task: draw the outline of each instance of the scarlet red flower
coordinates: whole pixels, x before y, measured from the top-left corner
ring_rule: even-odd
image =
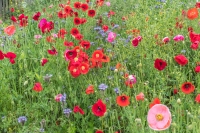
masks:
[[[196,102],[199,103],[200,103],[200,94],[198,94],[195,99]]]
[[[78,67],[82,75],[83,74],[87,74],[89,71],[89,64],[83,62],[78,66],[80,67]]]
[[[66,13],[62,10],[60,10],[57,15],[58,15],[58,16],[60,19],[65,18],[68,16],[67,13]]]
[[[90,94],[94,93],[94,89],[93,85],[89,85],[86,89],[85,93],[89,95]]]
[[[74,50],[69,50],[65,53],[65,57],[70,60],[75,59],[73,58],[77,57],[77,52]]]
[[[79,9],[81,8],[81,2],[75,2],[74,4],[74,8]]]
[[[83,24],[87,22],[87,19],[83,18],[81,18],[81,24]]]
[[[106,25],[103,25],[102,28],[104,31],[105,32],[110,28]]]
[[[129,105],[130,104],[129,97],[130,96],[122,95],[121,96],[117,96],[116,101],[116,103],[120,106],[124,107]]]
[[[75,39],[78,40],[82,40],[83,39],[83,35],[79,33],[80,34],[75,35]]]
[[[197,50],[199,45],[199,41],[195,41],[195,42],[191,44],[190,48],[194,50]]]
[[[196,8],[191,8],[187,11],[187,15],[188,19],[192,20],[198,18],[198,9]]]
[[[10,20],[11,18],[11,21],[16,22],[17,22],[17,20],[15,16],[11,16]]]
[[[182,54],[175,56],[174,59],[179,65],[184,66],[188,63],[188,59],[183,55]]]
[[[4,55],[2,51],[0,49],[0,60],[3,60],[4,59]]]
[[[13,8],[11,8],[10,11],[13,12],[16,10]]]
[[[72,36],[77,36],[75,35],[79,34],[79,30],[76,28],[72,28],[70,32]]]
[[[190,41],[193,43],[197,41],[199,41],[200,43],[200,34],[197,34],[192,31],[189,32]]]
[[[67,33],[68,32],[64,29],[60,29],[58,32],[58,38],[64,38]]]
[[[57,51],[53,46],[51,50],[48,50],[48,53],[51,55],[57,55],[59,53]]]
[[[36,21],[38,21],[40,16],[42,15],[40,14],[42,13],[38,12],[33,15],[33,19]]]
[[[152,107],[156,104],[160,104],[161,103],[159,98],[155,98],[153,102],[151,103],[150,103],[149,107],[151,108]]]
[[[73,110],[74,113],[78,113],[78,112],[83,115],[84,115],[84,111],[78,106],[75,106]]]
[[[178,93],[178,89],[174,89],[173,92],[173,94],[177,94]]]
[[[96,130],[96,132],[94,133],[103,133],[103,131],[101,130]]]
[[[90,42],[85,40],[82,40],[80,43],[80,44],[84,49],[88,50],[90,47]]]
[[[75,78],[79,76],[80,76],[81,72],[80,74],[80,71],[77,66],[72,66],[74,65],[70,66],[69,70],[71,75]]]
[[[195,88],[195,86],[190,82],[186,82],[182,84],[181,88],[182,92],[186,94],[190,94],[190,93],[194,92]]]
[[[9,59],[11,64],[15,64],[15,62],[16,54],[12,52],[6,52],[8,53],[4,54],[4,58],[5,57]]]
[[[110,62],[110,58],[104,54],[101,60],[101,62]]]
[[[9,36],[13,35],[15,33],[16,29],[14,25],[11,25],[9,26],[4,29],[4,33],[8,35]]]
[[[144,94],[142,92],[137,95],[136,96],[136,100],[139,101],[143,101],[144,99]]]
[[[81,7],[82,11],[87,11],[89,7],[88,4],[84,3],[80,5],[82,6]]]
[[[37,92],[39,92],[43,90],[42,85],[41,87],[41,83],[38,82],[34,84],[33,90]]]
[[[44,66],[48,61],[48,59],[44,58],[41,60],[41,65]]]
[[[90,17],[94,17],[96,14],[95,10],[88,10],[88,16]]]
[[[75,17],[74,20],[74,24],[76,25],[80,25],[81,23],[81,19],[77,17]]]
[[[67,14],[71,14],[72,10],[73,11],[71,7],[68,5],[67,4],[64,8],[65,13]]]
[[[64,46],[71,47],[75,44],[72,42],[64,41]]]
[[[167,65],[167,62],[161,59],[159,59],[157,58],[154,62],[154,66],[157,70],[161,71],[164,70]]]
[[[195,4],[196,8],[200,8],[200,2],[196,2],[196,6]]]
[[[92,55],[92,58],[97,61],[100,61],[101,60],[103,56],[103,52],[100,50],[95,50]]]
[[[106,104],[103,103],[101,99],[99,100],[95,103],[93,104],[92,109],[93,114],[99,117],[105,116],[104,115],[106,111]]]
[[[196,66],[195,68],[195,72],[198,73],[200,72],[200,66]]]
[[[132,45],[135,47],[137,47],[139,43],[139,41],[137,37],[135,37],[132,41]]]

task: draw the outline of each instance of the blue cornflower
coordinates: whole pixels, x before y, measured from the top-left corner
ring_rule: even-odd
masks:
[[[60,99],[60,102],[65,102],[66,100],[66,94],[64,93]]]
[[[108,86],[107,85],[102,83],[103,84],[101,84],[98,86],[100,90],[104,91],[104,90],[108,88]]]
[[[63,112],[68,118],[69,116],[72,111],[71,109],[67,108],[63,110]]]
[[[119,88],[114,88],[115,93],[118,94],[119,94]]]
[[[23,124],[27,121],[27,117],[25,116],[20,116],[18,119],[18,123],[22,123]]]

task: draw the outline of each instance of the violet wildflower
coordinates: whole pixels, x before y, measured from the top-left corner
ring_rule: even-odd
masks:
[[[60,101],[61,102],[65,102],[66,100],[66,94],[65,93],[61,96]]]
[[[107,85],[102,83],[103,84],[101,84],[98,86],[100,90],[105,91],[106,88],[107,90],[108,86]]]
[[[18,123],[22,123],[23,126],[24,124],[27,120],[27,117],[25,116],[20,116],[18,119]]]
[[[72,111],[71,109],[67,108],[63,110],[63,112],[68,118],[69,116]]]
[[[119,88],[114,88],[115,93],[118,94],[119,94]]]

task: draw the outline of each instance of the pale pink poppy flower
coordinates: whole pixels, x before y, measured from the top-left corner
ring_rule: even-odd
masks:
[[[128,76],[128,80],[131,84],[135,84],[137,81],[135,75],[130,75]]]
[[[53,4],[52,4],[48,7],[51,8],[53,7]]]
[[[60,100],[63,95],[61,94],[57,94],[59,95],[56,95],[54,99],[58,102],[60,102]]]
[[[142,37],[142,36],[138,36],[137,38],[140,43],[143,38]]]
[[[149,109],[147,117],[148,124],[151,129],[158,131],[165,130],[169,128],[172,120],[171,119],[171,114],[169,108],[165,105],[161,104],[157,104],[155,105]]]
[[[108,6],[110,6],[110,2],[108,2],[104,3]]]
[[[34,35],[35,40],[36,39],[39,39],[43,37],[40,35]]]
[[[143,101],[145,96],[144,95],[141,91],[137,96],[136,94],[136,100],[139,101]]]
[[[115,40],[116,36],[116,33],[112,32],[109,32],[108,36],[107,41],[111,43]]]
[[[162,40],[162,42],[166,44],[170,41],[169,37],[164,37]]]
[[[52,33],[52,35],[54,38],[58,38],[58,35],[54,33]]]
[[[184,36],[182,35],[177,35],[172,39],[177,42],[182,41],[184,40]]]

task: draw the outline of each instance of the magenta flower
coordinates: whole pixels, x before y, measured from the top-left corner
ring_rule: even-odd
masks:
[[[172,121],[171,118],[171,114],[168,107],[162,104],[157,104],[153,106],[153,108],[152,106],[148,112],[147,119],[149,127],[154,130],[158,131],[165,130],[170,127],[171,121]]]
[[[111,43],[115,40],[116,36],[116,33],[112,32],[111,31],[108,35],[107,41]]]
[[[170,41],[169,37],[164,37],[162,40],[162,42],[166,44]]]
[[[172,39],[177,42],[182,41],[184,40],[184,36],[182,35],[177,35]]]

